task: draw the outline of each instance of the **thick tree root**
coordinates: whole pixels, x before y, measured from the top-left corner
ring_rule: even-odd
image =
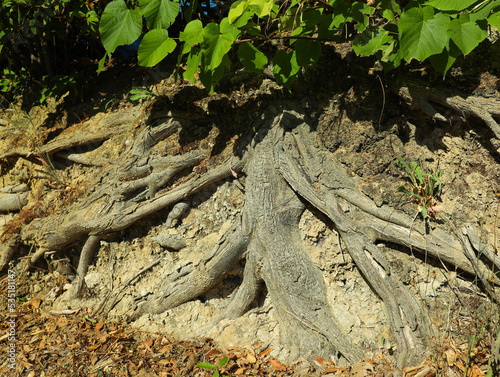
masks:
[[[158,294],[144,303],[139,303],[139,307],[135,312],[131,319],[137,318],[144,313],[160,313],[197,297],[214,287],[220,282],[241,258],[245,250],[249,240],[249,235],[247,226],[243,215],[241,223],[235,225],[228,231],[211,252],[205,255],[193,271],[191,265],[184,266],[165,278],[165,283]]]
[[[498,100],[469,96],[465,98],[455,93],[449,94],[444,90],[438,90],[420,85],[406,85],[397,88],[396,92],[400,97],[404,99],[409,106],[413,108],[420,109],[435,120],[446,122],[452,122],[452,118],[442,114],[430,103],[432,102],[454,111],[457,116],[461,118],[466,118],[470,116],[476,117],[482,120],[493,133],[496,139],[500,140],[500,127],[494,117],[500,117],[500,103]]]
[[[130,318],[135,319],[146,313],[160,313],[194,299],[216,286],[243,258],[247,259],[242,282],[222,318],[236,318],[247,310],[258,295],[261,285],[265,284],[280,324],[282,342],[288,351],[288,362],[301,356],[330,358],[340,352],[352,364],[362,357],[361,351],[342,330],[328,301],[321,271],[314,264],[302,244],[298,224],[306,205],[314,207],[327,216],[347,247],[349,253],[365,279],[385,304],[389,325],[397,341],[398,362],[400,366],[416,361],[422,357],[434,330],[425,308],[391,270],[390,264],[376,245],[376,241],[389,241],[438,258],[446,265],[479,276],[484,282],[486,291],[491,293],[490,282],[497,282],[489,267],[494,264],[500,267],[491,250],[478,250],[476,234],[471,226],[465,225],[460,235],[438,229],[427,234],[424,227],[413,223],[413,219],[388,207],[378,207],[359,190],[355,182],[327,151],[319,147],[314,134],[299,114],[286,111],[275,119],[273,124],[257,133],[241,159],[231,156],[222,164],[203,174],[192,174],[184,182],[165,189],[176,174],[206,158],[208,152],[193,152],[174,157],[151,155],[152,147],[181,127],[179,122],[172,120],[152,128],[146,128],[124,154],[126,163],[104,169],[100,184],[86,199],[70,208],[66,215],[34,221],[23,232],[23,238],[35,240],[43,250],[58,250],[85,236],[90,236],[83,247],[74,294],[79,293],[89,263],[101,237],[105,234],[126,228],[142,218],[181,201],[211,184],[241,172],[246,173],[245,203],[240,217],[212,250],[196,265],[189,264],[179,267],[165,278],[164,284],[154,295],[140,298]],[[482,259],[473,257],[481,251]]]

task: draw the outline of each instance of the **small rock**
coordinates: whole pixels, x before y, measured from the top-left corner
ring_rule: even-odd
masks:
[[[177,219],[179,219],[189,206],[188,203],[184,202],[180,202],[176,204],[175,204],[168,216],[165,224],[167,228],[171,227]]]
[[[150,238],[155,242],[159,244],[163,247],[175,250],[177,251],[182,249],[182,248],[186,247],[186,243],[185,241],[181,236],[177,235],[169,234],[164,232],[159,235],[160,236],[152,237]]]

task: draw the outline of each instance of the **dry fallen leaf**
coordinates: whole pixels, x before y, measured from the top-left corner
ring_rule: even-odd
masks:
[[[39,308],[42,301],[40,298],[35,298],[31,300],[26,304],[32,307],[32,309],[36,309],[35,310]]]
[[[192,370],[197,363],[199,358],[200,357],[196,354],[191,354],[193,355],[190,355],[186,364],[186,368],[189,370]]]
[[[246,368],[242,367],[238,368],[234,373],[236,375],[240,375],[244,373],[242,372],[244,372]]]
[[[208,358],[212,356],[216,355],[220,352],[216,349],[211,349],[207,354],[206,352],[205,357]]]
[[[249,353],[246,358],[246,359],[250,364],[254,364],[257,361],[254,355]]]
[[[373,369],[373,365],[370,363],[366,361],[360,361],[355,365],[351,371],[351,376],[354,377],[363,377],[372,376],[374,371]]]
[[[270,359],[269,361],[275,370],[280,371],[286,372],[285,371],[288,369],[277,360],[275,359]]]
[[[264,351],[260,352],[258,356],[259,358],[263,358],[269,356],[269,355],[272,351],[274,349],[270,348],[265,349]]]
[[[334,373],[338,371],[345,372],[347,372],[347,369],[342,367],[332,366],[322,371],[323,374]]]

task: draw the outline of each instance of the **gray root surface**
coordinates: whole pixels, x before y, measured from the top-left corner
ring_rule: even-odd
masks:
[[[71,207],[67,214],[32,222],[23,232],[24,239],[34,240],[44,250],[58,250],[83,237],[89,236],[82,252],[75,293],[79,291],[92,256],[101,236],[127,227],[144,217],[182,201],[190,195],[237,172],[246,174],[245,203],[239,218],[210,252],[205,255],[197,265],[186,264],[165,277],[163,286],[137,304],[129,319],[135,319],[146,313],[160,313],[194,299],[219,284],[239,261],[246,259],[242,282],[225,312],[225,318],[235,318],[246,312],[265,284],[280,324],[282,341],[289,353],[287,359],[291,362],[300,356],[329,358],[339,352],[351,363],[359,361],[362,355],[359,345],[353,344],[348,335],[343,333],[337,321],[335,310],[329,305],[321,273],[304,248],[299,233],[299,221],[306,206],[314,207],[328,217],[345,244],[356,265],[368,283],[385,304],[390,329],[397,340],[398,361],[401,366],[420,360],[434,330],[425,307],[402,283],[376,245],[376,241],[389,241],[435,257],[446,266],[480,276],[486,285],[495,278],[491,273],[493,251],[483,250],[482,259],[477,256],[477,234],[469,224],[454,232],[437,228],[427,235],[424,227],[413,223],[413,219],[386,206],[377,207],[372,200],[361,194],[355,182],[329,152],[321,148],[314,132],[297,113],[285,111],[269,126],[262,128],[246,146],[242,159],[235,157],[201,175],[196,173],[183,183],[164,189],[174,175],[206,158],[207,152],[191,152],[181,156],[150,156],[149,152],[156,143],[177,131],[181,126],[179,122],[171,120],[154,128],[146,128],[126,152],[127,164],[109,167],[101,176],[98,188],[85,199]],[[123,180],[130,174],[142,175],[137,180]]]

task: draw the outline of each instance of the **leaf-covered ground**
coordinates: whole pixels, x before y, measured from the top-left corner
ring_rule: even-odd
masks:
[[[292,365],[285,365],[269,356],[271,349],[257,343],[246,349],[223,348],[215,345],[210,339],[197,339],[190,341],[181,341],[170,339],[160,334],[138,331],[118,323],[109,322],[104,318],[93,318],[86,308],[61,312],[51,311],[50,301],[44,301],[38,297],[50,298],[62,290],[67,280],[57,272],[43,274],[44,288],[36,297],[26,302],[18,301],[16,324],[16,370],[12,375],[8,363],[6,353],[2,353],[0,364],[0,375],[39,377],[48,376],[75,376],[96,377],[105,376],[176,377],[185,376],[200,377],[211,376],[212,372],[197,367],[196,363],[207,362],[215,364],[225,356],[230,360],[220,371],[227,376],[328,376],[332,377],[349,376],[357,377],[402,375],[407,377],[454,376],[481,377],[485,375],[488,361],[489,343],[480,337],[467,343],[457,344],[445,339],[435,348],[433,357],[425,360],[421,364],[398,371],[384,358],[391,350],[381,346],[379,356],[365,359],[350,369],[335,366],[331,361],[316,359],[312,365],[299,362]],[[3,350],[9,345],[6,313],[2,312],[0,319],[0,344]],[[17,283],[19,289],[40,280],[41,274],[20,279]],[[8,277],[1,279],[0,307],[6,307],[6,289]]]

